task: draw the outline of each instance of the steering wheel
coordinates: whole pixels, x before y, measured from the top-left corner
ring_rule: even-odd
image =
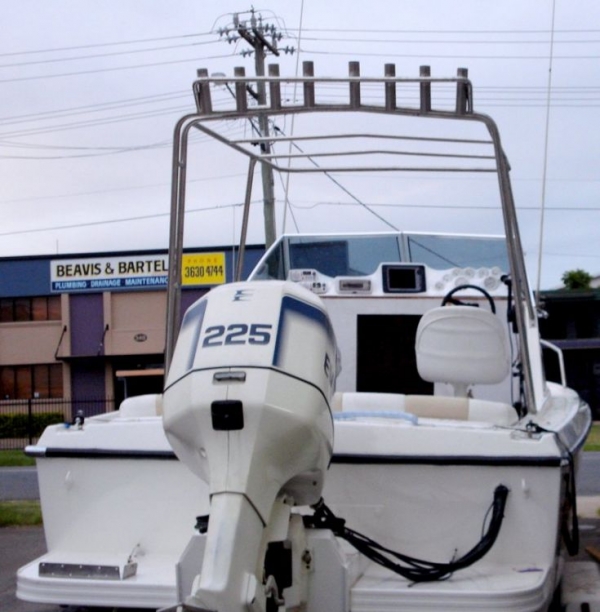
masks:
[[[491,295],[483,288],[479,286],[470,284],[464,284],[456,287],[449,291],[444,297],[440,306],[444,306],[449,303],[456,305],[469,306],[477,306],[477,304],[471,304],[463,302],[459,299],[452,296],[459,291],[466,289],[473,289],[478,291],[483,294],[490,304],[491,313],[496,314],[496,310],[495,303]]]

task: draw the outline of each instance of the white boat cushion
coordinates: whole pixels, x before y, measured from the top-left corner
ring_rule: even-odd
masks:
[[[335,394],[332,403],[332,410],[368,415],[370,413],[393,412],[405,412],[420,418],[476,421],[504,426],[513,425],[518,419],[518,414],[512,406],[503,403],[469,398],[438,396],[394,394],[386,393],[346,392]]]
[[[421,377],[430,382],[441,382],[453,384],[492,384],[502,382],[509,372],[510,362],[507,333],[499,318],[488,310],[467,306],[447,306],[429,310],[421,319],[417,329],[415,346],[418,370]]]

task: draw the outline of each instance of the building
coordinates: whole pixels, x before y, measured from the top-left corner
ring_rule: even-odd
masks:
[[[542,306],[549,316],[540,322],[540,330],[543,338],[558,346],[563,351],[567,384],[576,390],[591,407],[595,420],[600,420],[600,288],[572,290],[563,289],[541,292]],[[559,375],[556,358],[548,352],[545,356],[547,371],[551,380],[558,380]]]
[[[78,409],[89,415],[113,409],[126,397],[162,391],[164,380],[164,359],[166,319],[167,254],[165,250],[137,252],[0,258],[0,414],[23,411],[60,411],[69,421]],[[591,405],[596,419],[600,419],[600,288],[586,290],[559,290],[542,292],[542,302],[550,317],[541,321],[542,336],[563,350],[567,382]],[[233,280],[237,252],[230,247],[186,249],[182,264],[182,311],[214,286]],[[244,275],[248,274],[263,254],[263,247],[251,246],[246,249]],[[547,369],[550,381],[560,378],[556,356],[547,350]]]
[[[88,415],[114,409],[125,397],[147,393],[161,392],[163,385],[166,320],[167,252],[162,251],[0,258],[0,407],[23,405],[43,407],[60,405],[66,419],[70,419],[77,409]],[[213,286],[233,280],[237,252],[229,247],[185,250],[182,263],[182,307],[183,311]],[[244,262],[244,275],[249,272],[264,252],[263,247],[247,247]]]

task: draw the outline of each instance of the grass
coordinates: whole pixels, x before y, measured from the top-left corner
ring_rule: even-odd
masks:
[[[0,502],[0,528],[12,526],[33,526],[42,524],[42,515],[39,501],[8,501]]]
[[[600,423],[596,423],[598,424],[593,424],[585,444],[584,449],[586,451],[600,451]]]
[[[26,456],[22,450],[0,450],[0,467],[10,467],[35,466],[35,458]]]

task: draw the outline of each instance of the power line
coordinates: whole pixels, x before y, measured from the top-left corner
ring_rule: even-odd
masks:
[[[114,219],[84,222],[20,230],[0,232],[0,236],[12,236],[33,233],[79,229],[83,227],[92,227],[96,226],[162,218],[169,216],[170,212],[165,212]],[[455,210],[462,209],[498,212],[498,208],[463,205],[456,206],[404,204],[387,204],[369,203],[369,207],[415,208],[438,209]],[[360,203],[354,202],[343,203],[339,202],[316,202],[309,206],[302,206],[296,203],[290,205],[295,209],[307,210],[322,206],[350,206],[364,208]],[[243,207],[245,203],[233,203],[193,209],[187,209],[185,213],[199,213],[223,209]],[[550,211],[563,210],[577,210],[569,207],[561,208],[554,207],[545,209]],[[582,208],[586,210],[593,210],[600,213],[600,208]],[[263,200],[252,200],[250,204],[258,204]],[[527,207],[525,208],[538,210],[540,207]]]
[[[22,130],[19,132],[0,133],[0,147],[2,142],[6,142],[6,137],[20,137],[45,134],[50,134],[58,132],[96,127],[135,120],[144,120],[161,116],[166,116],[171,115],[178,111],[178,115],[189,110],[189,107],[175,107],[168,109],[162,109],[154,111],[148,111],[141,113],[136,113],[108,118],[83,121],[64,124],[56,126],[52,126]],[[227,122],[228,125],[223,129],[223,133],[232,133],[239,132],[242,124],[242,120],[235,122]],[[202,136],[194,135],[194,142],[205,141],[212,141],[211,137],[207,135]],[[105,148],[116,150],[123,149],[123,146],[114,146]],[[27,146],[26,142],[15,146]],[[55,145],[55,148],[70,148]],[[101,149],[104,147],[92,147],[96,149]],[[44,144],[39,147],[44,149]],[[7,143],[10,147],[12,143]]]
[[[68,108],[49,111],[43,111],[10,117],[0,118],[0,126],[13,125],[20,123],[29,123],[36,121],[68,117],[81,114],[103,112],[107,110],[126,108],[133,106],[139,106],[183,98],[190,99],[190,94],[187,90],[183,91],[151,95],[140,97]]]
[[[168,217],[170,212],[158,213],[142,215],[116,219],[96,221],[85,222],[40,228],[36,228],[24,230],[19,230],[4,232],[0,232],[0,236],[11,236],[34,233],[75,229],[79,229],[83,227],[91,227],[110,224],[122,223]],[[243,207],[245,203],[225,204],[193,209],[186,209],[186,214],[206,212],[215,210],[232,208]],[[261,201],[252,199],[251,203],[255,204]]]
[[[339,42],[387,44],[427,44],[462,45],[466,44],[470,45],[474,44],[489,45],[547,45],[549,40],[492,40],[488,39],[484,40],[459,40],[407,39],[357,38],[337,38],[307,37],[305,36],[303,40],[335,43]],[[591,40],[569,40],[555,41],[555,44],[600,44],[600,39],[595,39]]]
[[[374,57],[419,58],[438,59],[501,60],[548,60],[550,56],[544,55],[490,55],[456,54],[406,53],[384,52],[357,52],[355,49],[347,51],[324,51],[302,48],[301,53],[336,56],[369,57]],[[600,59],[600,55],[582,55],[556,56],[552,59],[570,60],[593,59]]]
[[[142,119],[146,119],[164,115],[169,115],[179,111],[179,113],[189,111],[189,106],[177,106],[158,110],[147,111],[109,118],[80,121],[54,126],[38,128],[34,128],[13,132],[0,133],[0,137],[10,137],[32,135],[43,134],[82,128],[83,127],[94,127],[127,121]]]
[[[64,73],[39,75],[27,77],[17,77],[5,79],[0,79],[0,83],[7,83],[31,81],[38,80],[76,76],[81,76],[101,73],[122,71],[129,70],[187,63],[193,62],[197,64],[200,58],[196,57],[187,59],[158,62],[143,64],[115,67],[94,69],[82,71]],[[230,58],[232,54],[218,55],[201,58],[202,60],[223,59]]]
[[[569,253],[560,253],[544,251],[544,256],[560,257],[564,257],[566,256],[570,257],[593,258],[597,259],[600,258],[600,254],[591,254]]]
[[[66,194],[47,195],[13,199],[0,201],[0,205],[5,204],[21,203],[37,201],[43,201],[56,199],[79,198],[86,196],[137,190],[148,189],[154,189],[158,187],[168,187],[172,184],[169,182],[162,182],[151,184],[89,191]],[[206,177],[187,180],[190,183],[202,182],[216,180],[228,180],[232,178],[246,177],[247,173],[238,173],[236,174],[231,174]]]
[[[29,155],[18,155],[0,154],[0,158],[6,159],[39,160],[72,159],[79,158],[105,156],[115,154],[135,152],[145,150],[154,150],[160,148],[170,147],[172,143],[171,140],[163,141],[146,145],[133,145],[125,147],[111,146],[113,147],[74,147],[55,145],[50,146],[19,143],[12,144],[12,143],[0,140],[0,147],[13,148],[68,150],[72,149],[79,150],[97,151],[95,153],[86,153],[67,155],[41,156]],[[210,136],[200,136],[194,135],[190,142],[191,145],[213,140]],[[222,131],[223,134],[239,131],[239,127],[229,127]],[[110,123],[115,123],[116,121],[98,122],[85,127],[93,127]],[[143,118],[153,117],[153,115],[143,116]],[[51,132],[51,130],[44,132],[37,133],[46,133]],[[77,126],[71,129],[77,129]],[[127,119],[119,119],[122,121]]]
[[[171,143],[167,143],[160,145],[145,145],[130,147],[126,147],[109,151],[83,153],[46,156],[40,155],[14,155],[0,154],[0,159],[32,160],[54,160],[75,159],[97,157],[102,157],[110,155],[121,154],[145,150],[149,150],[163,147]]]
[[[295,208],[307,210],[322,206],[342,206],[346,207],[359,206],[373,207],[396,208],[428,209],[455,210],[470,210],[499,213],[500,209],[498,207],[474,205],[455,205],[411,203],[383,203],[369,202],[365,203],[352,201],[344,202],[311,202],[304,206],[297,202],[293,205]],[[566,212],[564,211],[585,212],[600,212],[600,206],[593,207],[579,206],[567,206],[559,207],[556,206],[552,207],[546,207],[545,211]],[[517,211],[539,211],[541,206],[517,206]]]
[[[523,29],[505,30],[501,29],[497,30],[491,29],[483,30],[479,29],[465,30],[418,29],[371,29],[331,28],[304,28],[304,32],[332,32],[355,33],[392,34],[492,34],[551,34],[552,30],[546,29]],[[555,33],[561,34],[586,33],[584,34],[600,33],[600,29],[556,29]]]
[[[68,51],[115,46],[121,45],[138,44],[171,40],[201,36],[213,35],[213,32],[206,32],[204,33],[195,33],[164,37],[157,37],[124,41],[98,43],[83,45],[50,48],[12,52],[0,53],[0,57],[5,57],[23,55]]]
[[[215,44],[219,42],[217,39],[213,41],[203,41],[178,45],[174,45],[144,49],[135,49],[131,50],[79,56],[55,58],[14,63],[10,64],[0,64],[0,68],[8,68],[47,64],[61,62],[80,61],[90,59],[103,58],[160,51],[184,48],[210,44]]]

